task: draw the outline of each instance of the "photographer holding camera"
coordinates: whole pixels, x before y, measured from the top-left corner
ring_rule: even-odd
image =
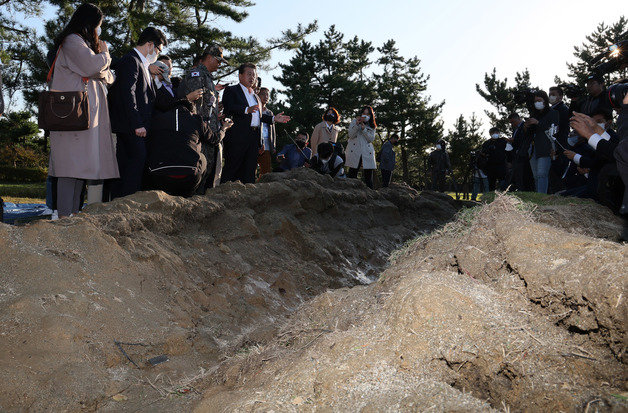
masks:
[[[581,103],[579,108],[576,112],[582,113],[588,116],[592,116],[595,111],[599,109],[611,110],[611,108],[607,98],[607,91],[604,85],[604,79],[602,75],[598,73],[593,73],[586,79],[586,88],[589,95]]]
[[[536,192],[547,194],[549,181],[549,172],[551,165],[551,155],[554,150],[554,144],[553,139],[558,130],[559,118],[558,112],[549,107],[549,98],[546,91],[536,91],[532,92],[534,99],[534,107],[531,111],[531,117],[524,122],[524,130],[531,144],[529,149],[530,161],[530,165],[534,178]]]

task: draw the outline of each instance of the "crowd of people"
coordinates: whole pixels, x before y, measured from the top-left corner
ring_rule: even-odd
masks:
[[[622,214],[628,213],[628,204],[625,199],[625,184],[628,179],[620,174],[626,169],[626,143],[619,145],[628,135],[626,123],[626,100],[613,105],[601,74],[591,74],[586,81],[587,96],[572,98],[568,106],[565,102],[565,91],[559,86],[550,87],[549,93],[542,90],[529,91],[528,101],[529,117],[524,119],[515,111],[507,117],[512,130],[510,135],[496,127],[489,129],[489,139],[470,154],[469,167],[473,182],[472,200],[476,200],[478,193],[496,190],[529,191],[593,199]],[[445,148],[447,143],[441,140],[429,157],[432,174],[432,185],[434,190],[443,190],[446,173],[452,169]],[[613,110],[621,113],[615,123]],[[616,123],[621,130],[619,134],[612,127]]]
[[[383,187],[390,185],[396,162],[394,147],[400,141],[397,134],[390,135],[376,154],[374,143],[377,133],[376,115],[372,106],[364,105],[348,127],[346,149],[339,141],[341,115],[335,107],[328,107],[310,135],[302,129],[279,151],[276,124],[289,122],[291,118],[283,113],[275,114],[268,108],[270,89],[262,87],[255,64],[247,63],[238,66],[238,85],[224,85],[215,82],[214,75],[225,61],[221,47],[215,44],[209,46],[197,57],[181,78],[172,76],[173,61],[163,50],[169,43],[161,30],[150,26],[142,31],[133,49],[121,58],[112,58],[107,44],[100,39],[103,13],[97,6],[87,3],[78,7],[55,41],[50,58],[49,89],[59,91],[85,90],[89,100],[89,128],[85,131],[50,131],[49,193],[54,198],[50,202],[61,218],[77,213],[84,203],[107,201],[146,189],[159,189],[173,195],[192,196],[226,182],[254,183],[262,174],[305,167],[336,178],[357,178],[360,171],[367,186],[372,189],[378,161]],[[527,92],[528,117],[524,119],[516,112],[508,116],[512,134],[494,127],[489,130],[489,139],[471,153],[469,167],[473,182],[473,201],[479,193],[496,190],[531,191],[591,198],[626,214],[625,186],[626,144],[618,145],[626,134],[626,100],[622,107],[611,107],[603,77],[594,73],[586,81],[588,96],[565,103],[565,92],[560,86]],[[431,190],[446,190],[445,178],[452,170],[445,140],[441,139],[428,157],[431,173]],[[613,109],[624,112],[620,117],[623,130],[618,135],[612,128],[614,121]]]
[[[395,164],[395,155],[392,146],[399,140],[396,136],[386,141],[380,154],[376,154],[373,144],[377,126],[373,108],[366,105],[349,125],[347,151],[338,142],[340,114],[333,106],[324,111],[322,122],[314,127],[309,148],[309,134],[301,130],[292,142],[278,151],[276,124],[290,122],[290,117],[282,113],[275,115],[267,106],[271,91],[261,86],[255,64],[247,63],[238,66],[239,84],[223,85],[215,82],[214,75],[225,61],[221,47],[215,44],[206,48],[179,79],[172,75],[173,61],[163,50],[169,43],[161,30],[150,26],[142,31],[133,50],[118,59],[113,59],[106,43],[100,39],[103,12],[96,6],[88,3],[79,6],[55,41],[50,61],[50,90],[62,91],[86,90],[90,107],[90,127],[85,131],[50,131],[49,187],[59,218],[78,213],[87,197],[87,203],[107,201],[146,189],[158,189],[174,195],[191,196],[226,182],[254,183],[259,176],[273,171],[273,158],[277,163],[277,172],[307,167],[334,177],[357,177],[360,167],[365,182],[371,189],[378,155],[385,187],[389,184]]]

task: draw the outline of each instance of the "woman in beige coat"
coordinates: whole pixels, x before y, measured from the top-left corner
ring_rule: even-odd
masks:
[[[312,150],[312,155],[316,155],[319,143],[329,142],[336,143],[338,137],[339,129],[336,125],[340,122],[340,116],[338,112],[334,107],[328,108],[323,116],[323,121],[316,125],[310,139],[310,146]]]
[[[376,125],[374,112],[371,106],[365,106],[358,117],[351,122],[348,131],[348,141],[346,151],[346,159],[345,166],[349,168],[347,175],[348,178],[357,178],[359,168],[363,167],[363,177],[366,184],[369,188],[373,189],[373,179],[376,166],[375,151],[372,143],[375,138]]]
[[[49,175],[58,178],[57,193],[57,204],[59,217],[67,216],[80,210],[80,196],[85,180],[101,180],[119,177],[114,144],[111,131],[107,101],[107,85],[113,83],[113,75],[109,68],[111,61],[107,45],[99,37],[103,15],[99,8],[88,3],[78,7],[67,25],[55,41],[57,56],[54,66],[50,88],[59,91],[75,91],[88,90],[90,126],[86,131],[50,132],[50,149]],[[86,86],[83,81],[82,77],[88,78]]]

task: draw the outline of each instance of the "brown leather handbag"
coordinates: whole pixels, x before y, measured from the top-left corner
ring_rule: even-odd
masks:
[[[38,124],[40,128],[49,131],[80,131],[89,129],[90,124],[89,113],[89,103],[87,90],[88,78],[83,77],[84,91],[44,91],[40,93],[38,104]],[[57,58],[62,47],[60,47],[55,58],[48,74],[47,81],[49,85],[51,81]]]

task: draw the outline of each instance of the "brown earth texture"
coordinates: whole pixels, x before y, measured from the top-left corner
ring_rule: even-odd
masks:
[[[0,224],[0,411],[283,412],[475,411],[628,412],[626,353],[628,246],[615,242],[624,224],[602,207],[591,204],[559,204],[536,207],[504,194],[489,204],[464,209],[445,194],[418,192],[400,184],[374,192],[356,180],[337,180],[304,170],[266,176],[256,185],[226,184],[201,197],[185,199],[158,192],[144,192],[109,203],[90,206],[77,217],[16,227]]]

